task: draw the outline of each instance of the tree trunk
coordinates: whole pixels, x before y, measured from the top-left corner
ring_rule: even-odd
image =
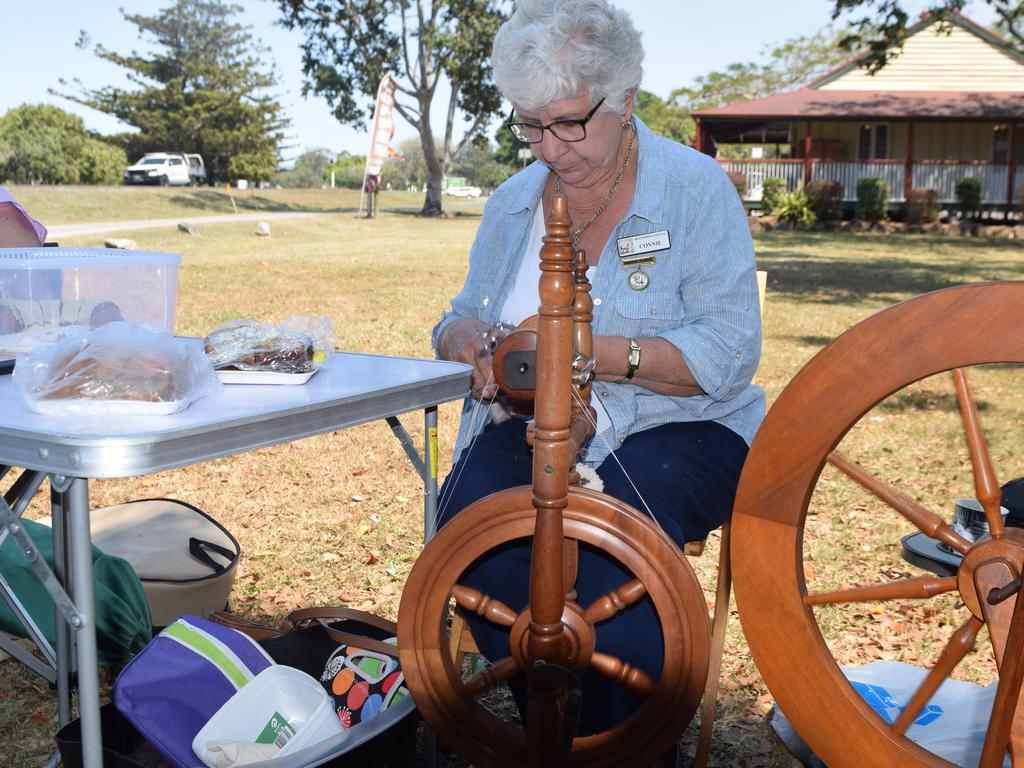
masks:
[[[438,156],[429,118],[430,101],[423,105],[421,99],[421,112],[424,116],[420,123],[420,137],[427,173],[427,182],[426,195],[421,215],[426,216],[439,216],[443,215],[442,204],[441,187],[446,166]]]
[[[421,211],[421,215],[428,216],[439,216],[443,214],[442,205],[442,185],[443,171],[440,163],[435,157],[433,162],[427,162],[428,174],[426,193],[423,207]]]
[[[428,133],[421,136],[425,164],[427,169],[427,177],[426,194],[421,214],[425,216],[439,216],[443,214],[442,205],[442,184],[445,168],[443,163],[437,154],[433,139]]]

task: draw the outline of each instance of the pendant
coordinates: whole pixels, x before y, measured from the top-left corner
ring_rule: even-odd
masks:
[[[650,283],[650,279],[647,273],[642,268],[638,266],[636,270],[629,275],[627,282],[629,287],[636,291],[642,291],[646,289]]]

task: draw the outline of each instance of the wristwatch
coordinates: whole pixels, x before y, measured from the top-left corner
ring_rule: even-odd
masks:
[[[629,340],[629,351],[627,359],[627,368],[624,380],[632,379],[640,364],[641,354],[641,347],[634,337]]]

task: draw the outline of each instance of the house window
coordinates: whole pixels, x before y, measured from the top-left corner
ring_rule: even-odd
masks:
[[[888,124],[862,124],[859,131],[858,156],[859,160],[883,159],[888,157]]]
[[[993,129],[992,156],[992,163],[1004,164],[1009,162],[1009,140],[1010,136],[1008,126],[1004,125],[996,125]]]

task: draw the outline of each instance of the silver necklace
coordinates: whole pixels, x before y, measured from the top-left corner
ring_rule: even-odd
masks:
[[[620,183],[629,164],[636,136],[635,129],[630,121],[628,127],[632,133],[624,159],[614,181],[603,202],[583,224],[570,235],[574,242],[578,242],[581,234],[587,230],[607,207]],[[560,191],[560,177],[556,175],[554,191],[557,195]]]

